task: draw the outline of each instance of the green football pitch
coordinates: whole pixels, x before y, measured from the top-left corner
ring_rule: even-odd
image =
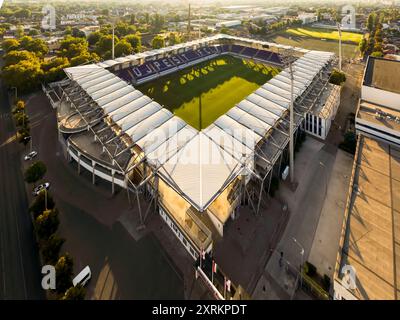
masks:
[[[163,77],[137,87],[141,91],[159,103],[192,126],[199,130],[207,127],[216,119],[242,100],[274,76],[279,73],[279,69],[228,56],[221,56]]]

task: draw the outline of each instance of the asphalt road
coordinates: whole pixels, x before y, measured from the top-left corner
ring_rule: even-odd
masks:
[[[32,222],[28,212],[28,202],[21,169],[21,156],[20,147],[14,139],[15,133],[15,127],[10,112],[10,108],[7,93],[0,81],[0,299],[45,299],[44,292],[41,287],[41,277],[37,246],[34,239]]]

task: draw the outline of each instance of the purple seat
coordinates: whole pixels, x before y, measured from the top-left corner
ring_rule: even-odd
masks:
[[[246,47],[241,53],[241,55],[243,55],[251,58],[255,56],[258,50],[253,48]]]
[[[156,71],[152,68],[151,63],[152,62],[147,62],[139,66],[135,66],[132,68],[132,72],[134,76],[137,80],[150,76],[156,73]]]
[[[270,57],[272,52],[264,50],[259,50],[255,56],[255,58],[265,61],[269,61],[269,57]]]
[[[236,45],[232,45],[231,50],[231,52],[239,54],[244,48],[243,46]]]
[[[189,62],[199,59],[200,57],[195,51],[191,50],[185,52],[181,54],[180,53],[180,57],[182,57],[188,62]]]
[[[269,57],[269,61],[276,64],[281,64],[283,63],[280,57],[277,53],[272,52],[271,56]]]
[[[151,63],[154,69],[158,72],[162,72],[169,69],[174,68],[175,66],[172,61],[168,58],[162,58],[152,62]]]

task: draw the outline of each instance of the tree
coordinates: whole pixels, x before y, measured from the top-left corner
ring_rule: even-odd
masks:
[[[69,26],[67,26],[64,31],[64,34],[67,35],[71,35],[72,33],[72,28]]]
[[[56,291],[61,294],[65,292],[66,290],[72,286],[73,266],[73,260],[67,252],[66,254],[60,257],[57,262],[55,266],[57,283],[56,281]]]
[[[74,37],[81,38],[85,38],[86,40],[86,36],[84,32],[75,27],[73,28],[72,29],[72,36]]]
[[[78,285],[75,287],[71,287],[66,291],[64,297],[63,295],[62,300],[84,300],[86,293],[86,291],[82,286]]]
[[[27,115],[23,112],[19,112],[14,115],[14,118],[17,126],[20,127],[25,127],[29,122]]]
[[[18,100],[15,105],[15,106],[12,111],[13,114],[20,113],[20,112],[24,113],[25,111],[25,102],[22,100]]]
[[[169,34],[168,39],[168,44],[169,46],[173,46],[173,45],[181,43],[181,39],[177,33],[173,32]]]
[[[48,48],[46,44],[43,40],[38,38],[34,39],[32,37],[28,36],[23,36],[20,40],[20,48],[34,53],[39,56],[42,56],[48,53]]]
[[[40,34],[39,30],[35,29],[30,29],[28,33],[29,36],[36,36]]]
[[[60,47],[58,53],[59,56],[66,57],[69,59],[73,59],[72,58],[88,52],[88,44],[86,40],[82,38],[78,38],[70,36],[65,37],[60,43]]]
[[[329,82],[336,85],[340,85],[346,81],[346,77],[344,73],[337,70],[333,70],[330,76]]]
[[[372,32],[374,30],[376,21],[376,14],[374,13],[370,13],[372,14],[369,14],[367,21],[367,30],[368,28],[369,32]]]
[[[103,34],[99,31],[95,31],[95,32],[90,33],[87,38],[87,39],[89,46],[94,46],[100,39],[102,35]]]
[[[164,37],[163,37],[159,35],[158,35],[154,37],[152,41],[152,48],[155,49],[159,49],[165,47],[165,41]]]
[[[100,56],[104,58],[107,58],[111,56],[112,46],[112,35],[103,35],[100,39],[96,45],[96,53]],[[115,35],[114,44],[115,45],[119,42],[119,38],[116,36]]]
[[[123,39],[130,43],[130,44],[132,47],[134,52],[139,52],[141,48],[141,36],[138,34],[132,34],[125,36]]]
[[[56,232],[60,222],[59,219],[58,214],[58,210],[55,208],[47,210],[46,210],[36,218],[35,223],[35,228],[39,239],[43,239],[45,240],[47,239]],[[44,191],[40,193],[44,193],[48,191]]]
[[[7,53],[3,56],[4,60],[4,66],[8,66],[11,65],[16,64],[24,60],[36,60],[37,58],[35,54],[29,51],[25,50],[12,50]]]
[[[31,11],[29,9],[23,8],[21,9],[20,9],[14,12],[14,16],[17,18],[22,19],[27,19],[31,17]]]
[[[6,84],[11,87],[17,87],[19,92],[27,92],[34,89],[38,88],[43,74],[40,63],[38,59],[32,60],[23,60],[16,64],[9,65],[3,68],[2,76]]]
[[[25,145],[29,142],[26,138],[30,136],[30,128],[27,126],[18,129],[17,134],[17,138],[19,143],[23,143]]]
[[[65,241],[65,239],[59,237],[55,234],[52,234],[47,240],[42,243],[41,251],[44,259],[45,263],[54,265],[57,262],[61,248]]]
[[[367,49],[367,42],[365,38],[362,38],[360,42],[359,43],[359,49],[362,55],[364,55]]]
[[[114,31],[117,36],[120,37],[120,38],[129,34],[133,34],[136,33],[136,27],[132,25],[129,25],[125,23],[121,22],[119,22],[115,27]]]
[[[3,40],[2,45],[3,50],[7,53],[8,52],[13,50],[17,50],[19,48],[20,44],[20,42],[18,40],[14,39],[5,39],[7,40]]]
[[[118,57],[131,54],[133,51],[133,49],[130,43],[127,41],[123,39],[116,44],[115,49],[115,57]]]
[[[1,27],[0,28],[0,38],[3,38],[6,32],[6,29]]]
[[[375,51],[371,53],[371,57],[383,57],[383,55],[382,51]]]
[[[48,83],[51,82],[58,81],[64,78],[65,76],[63,69],[69,66],[69,62],[67,58],[65,57],[57,57],[43,62],[41,66],[44,73],[44,81]]]
[[[29,212],[31,212],[35,220],[36,220],[38,216],[44,212],[47,209],[54,209],[55,205],[53,198],[49,192],[45,193],[46,192],[40,192],[35,198],[29,208]],[[47,204],[47,208],[46,207]]]
[[[90,53],[87,51],[85,52],[83,52],[79,55],[75,57],[73,57],[70,61],[70,65],[72,66],[76,66],[80,65],[93,61],[95,62],[100,60],[99,56],[95,53]]]
[[[36,161],[27,168],[24,175],[25,180],[27,183],[34,184],[38,181],[43,178],[47,170],[47,169],[44,163],[40,161]]]

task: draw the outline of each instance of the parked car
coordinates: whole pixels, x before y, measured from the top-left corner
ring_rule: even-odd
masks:
[[[48,190],[50,186],[50,183],[46,182],[46,183],[40,185],[35,188],[34,189],[32,193],[35,196],[39,195],[40,192],[45,189]]]
[[[32,151],[24,157],[24,160],[27,161],[32,159],[37,156],[38,153],[36,151]]]
[[[91,277],[91,271],[89,266],[86,266],[72,281],[74,287],[78,285],[84,287],[90,279]]]

